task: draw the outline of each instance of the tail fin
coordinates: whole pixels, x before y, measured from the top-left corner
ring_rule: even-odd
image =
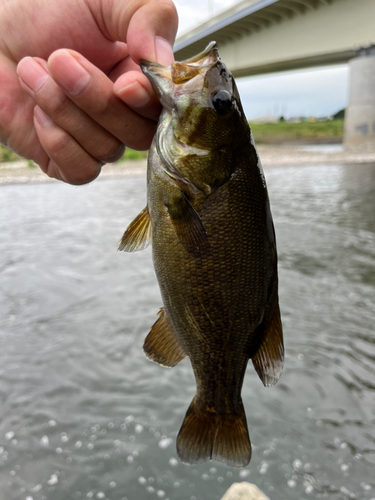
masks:
[[[183,462],[190,464],[197,464],[209,460],[216,460],[224,463],[230,466],[241,467],[245,466],[250,462],[251,454],[251,446],[247,427],[246,416],[241,401],[241,410],[239,414],[235,415],[220,415],[212,411],[203,411],[199,409],[194,398],[187,412],[177,439],[177,451],[178,455]]]

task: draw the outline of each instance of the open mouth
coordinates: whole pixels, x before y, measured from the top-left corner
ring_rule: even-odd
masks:
[[[206,72],[208,68],[215,64],[219,57],[217,49],[216,42],[211,42],[203,52],[191,58],[181,62],[175,62],[169,67],[163,66],[159,64],[141,60],[141,68],[143,72],[149,79],[152,84],[155,91],[161,100],[169,90],[170,92],[173,84],[179,85],[184,84],[198,75]]]

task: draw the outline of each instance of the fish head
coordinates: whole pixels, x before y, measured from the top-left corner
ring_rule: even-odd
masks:
[[[233,137],[246,120],[244,115],[235,81],[225,64],[220,59],[215,42],[211,42],[203,52],[193,58],[180,62],[174,62],[169,68],[155,63],[142,62],[141,66],[143,71],[149,79],[165,111],[172,123],[174,137],[179,144],[206,150],[212,150],[219,149],[231,144]]]

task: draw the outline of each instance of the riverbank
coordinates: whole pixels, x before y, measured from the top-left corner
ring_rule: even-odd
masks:
[[[334,119],[336,120],[312,121],[302,121],[295,123],[281,121],[273,123],[249,123],[254,137],[257,144],[276,144],[281,145],[287,143],[295,143],[324,144],[341,143],[343,139],[344,129],[344,119]]]
[[[305,165],[357,164],[370,163],[375,163],[375,148],[363,147],[356,149],[345,150],[338,145],[334,146],[315,146],[307,145],[303,146],[269,145],[260,144],[257,149],[263,165],[265,169],[279,167]],[[0,163],[0,185],[9,184],[50,182],[56,182],[55,180],[48,177],[36,166],[30,167],[28,161],[15,161],[17,162]],[[145,175],[147,161],[144,159],[137,161],[128,161],[105,165],[102,169],[99,179],[128,177],[129,176]]]

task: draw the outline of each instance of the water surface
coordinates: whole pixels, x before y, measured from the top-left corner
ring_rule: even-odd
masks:
[[[145,205],[145,181],[142,177],[98,181],[81,188],[62,184],[12,185],[0,187],[0,500],[59,500],[82,499],[139,500],[155,498],[174,500],[218,500],[233,482],[246,480],[256,484],[273,500],[294,500],[322,498],[370,500],[375,498],[375,165],[316,166],[267,169],[266,173],[279,246],[280,298],[286,345],[286,366],[280,382],[273,388],[264,388],[250,364],[245,379],[243,396],[253,448],[253,459],[248,467],[237,470],[216,462],[193,466],[182,465],[176,457],[175,438],[196,389],[189,359],[172,369],[164,369],[144,358],[141,346],[161,304],[149,250],[136,254],[117,253],[116,244],[126,226]]]

